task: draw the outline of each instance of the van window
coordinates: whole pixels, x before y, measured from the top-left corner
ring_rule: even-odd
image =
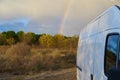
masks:
[[[120,68],[120,52],[119,50],[119,55],[118,64],[118,68]],[[119,49],[120,51],[120,46]]]
[[[118,48],[119,34],[111,34],[113,35],[109,35],[107,36],[106,45],[105,58],[105,74],[107,74],[108,70],[111,70],[109,69],[113,68],[117,67],[117,63],[116,60],[117,62]]]

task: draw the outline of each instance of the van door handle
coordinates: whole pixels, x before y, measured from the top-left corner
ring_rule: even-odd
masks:
[[[91,80],[93,80],[93,74],[91,74]]]

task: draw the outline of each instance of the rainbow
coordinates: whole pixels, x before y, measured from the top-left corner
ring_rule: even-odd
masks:
[[[63,28],[68,15],[70,8],[72,4],[72,1],[74,0],[68,0],[67,6],[66,7],[64,11],[63,17],[62,17],[60,25],[59,24],[58,34],[62,34]]]

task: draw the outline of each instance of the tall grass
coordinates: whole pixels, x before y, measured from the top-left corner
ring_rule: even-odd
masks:
[[[62,50],[56,49],[45,49],[37,48],[33,48],[30,46],[26,44],[22,43],[17,43],[19,44],[16,44],[6,48],[6,52],[4,49],[2,52],[2,47],[0,47],[1,52],[0,55],[0,72],[9,72],[15,74],[29,74],[43,71],[48,70],[54,70],[64,68],[73,67],[75,64],[75,58],[76,52],[75,50],[69,51],[71,50],[64,50],[60,49]]]

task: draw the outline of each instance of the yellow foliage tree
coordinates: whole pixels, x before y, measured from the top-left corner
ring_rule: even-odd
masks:
[[[59,34],[58,34],[54,36],[54,47],[59,48],[61,48],[65,47],[65,37],[63,35]]]
[[[53,42],[54,44],[53,40],[53,36],[52,36],[48,34],[46,34],[42,35],[39,39],[39,42],[41,46],[41,47],[45,47],[50,48],[48,47],[53,47]]]
[[[14,38],[10,38],[6,40],[7,42],[7,44],[11,45],[15,43],[15,39]]]

